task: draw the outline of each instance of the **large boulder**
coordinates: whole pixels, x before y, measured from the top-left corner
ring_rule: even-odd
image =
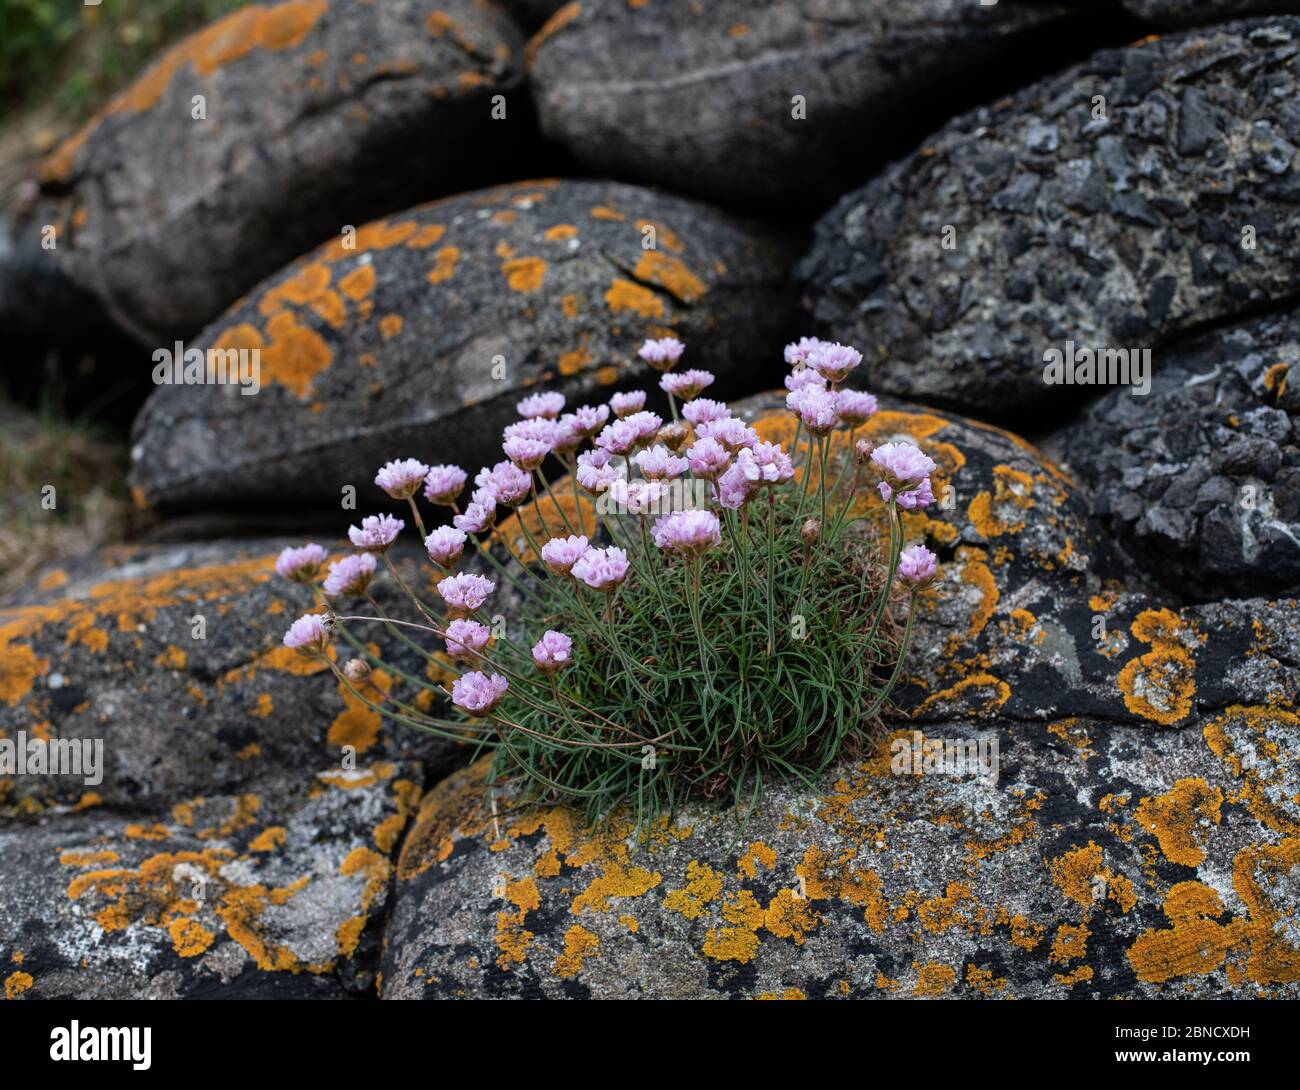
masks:
[[[1084,718],[1032,725],[993,722],[980,731],[958,724],[892,731],[873,758],[841,765],[813,788],[770,784],[750,817],[693,804],[639,841],[622,813],[595,831],[563,807],[525,810],[494,823],[479,766],[458,773],[426,795],[399,857],[394,908],[385,934],[381,994],[388,998],[498,997],[613,998],[1300,998],[1300,785],[1291,756],[1300,744],[1300,718],[1282,707],[1234,707],[1185,731],[1154,735]],[[498,789],[498,811],[509,814],[509,794]]]
[[[1295,599],[1232,601],[1181,610],[1153,590],[1150,580],[1115,551],[1090,511],[1087,493],[1046,456],[1018,436],[969,419],[886,399],[877,415],[855,434],[874,446],[886,442],[914,443],[937,463],[933,484],[938,503],[923,511],[903,514],[905,540],[926,543],[940,558],[939,580],[919,596],[911,653],[895,699],[898,710],[920,723],[952,721],[1046,723],[1072,714],[1162,729],[1186,724],[1234,704],[1300,702],[1300,602]],[[795,426],[774,395],[762,395],[733,406],[770,439],[790,444]],[[865,514],[879,513],[884,505],[869,488],[858,502]],[[847,432],[834,433],[838,450],[847,449]],[[809,637],[816,639],[817,621],[809,618]]]
[[[282,647],[281,636],[295,617],[314,608],[309,591],[274,574],[275,551],[266,542],[110,550],[78,570],[47,570],[26,602],[0,609],[0,739],[9,748],[43,739],[98,766],[97,774],[47,775],[28,764],[26,774],[0,776],[0,816],[29,817],[99,804],[120,812],[155,810],[198,796],[270,798],[294,793],[305,779],[331,767],[346,780],[352,766],[401,762],[435,771],[455,764],[459,748],[386,721],[329,674],[325,664]],[[442,680],[438,665],[414,658],[378,625],[352,625],[353,633],[410,676]],[[378,673],[367,691],[374,702],[380,691],[432,707],[436,696],[391,672]],[[373,586],[385,611],[403,610],[404,598],[382,572]],[[339,662],[356,653],[341,640],[335,643]],[[407,582],[421,578],[413,560],[407,560]],[[424,561],[424,581],[410,584],[424,589],[432,569]]]
[[[1202,599],[1265,593],[1300,593],[1300,345],[1300,314],[1292,311],[1219,330],[1166,351],[1147,398],[1116,390],[1089,406],[1078,421],[1050,441],[1092,492],[1094,510],[1105,527],[1173,594]]]
[[[817,332],[857,343],[874,362],[876,380],[885,390],[1001,417],[1050,405],[1076,405],[1099,391],[1097,385],[1049,385],[1044,379],[1049,352],[1110,352],[1152,349],[1158,367],[1162,346],[1187,331],[1287,298],[1300,287],[1300,272],[1291,257],[1300,241],[1300,175],[1294,167],[1300,127],[1294,59],[1300,19],[1285,17],[1232,24],[1100,52],[1084,64],[954,120],[908,157],[827,213],[799,273]],[[1106,367],[1119,373],[1119,357],[1108,357]]]
[[[609,183],[544,181],[512,185],[438,201],[361,228],[351,249],[344,240],[323,246],[265,282],[206,331],[195,347],[259,350],[261,390],[242,397],[232,385],[162,386],[152,396],[137,420],[133,476],[145,501],[162,506],[336,503],[344,485],[366,492],[378,466],[394,456],[460,463],[472,470],[500,459],[500,429],[527,388],[542,382],[578,401],[593,395],[603,400],[612,384],[653,373],[635,355],[644,337],[673,334],[687,342],[689,364],[714,370],[721,390],[750,381],[763,360],[778,361],[794,304],[786,282],[788,247],[782,236],[697,203],[648,190]]]
[[[99,299],[122,325],[152,347],[195,333],[256,282],[322,240],[393,209],[481,180],[484,159],[514,151],[531,110],[518,90],[523,77],[520,33],[492,0],[385,0],[384,4],[339,0],[281,0],[242,7],[172,47],[44,163],[43,191],[56,202],[52,221],[60,232],[54,257],[74,282]],[[493,97],[508,97],[506,120],[493,120]]]
[[[1005,1],[990,7],[963,0],[878,0],[866,3],[816,2],[756,5],[739,0],[714,0],[706,4],[629,3],[624,0],[582,0],[563,6],[529,43],[528,62],[543,131],[597,171],[658,183],[725,201],[817,203],[861,179],[863,155],[925,112],[931,99],[1034,48],[1029,32],[1062,21],[1072,4]],[[845,146],[862,147],[864,154],[845,156]]]

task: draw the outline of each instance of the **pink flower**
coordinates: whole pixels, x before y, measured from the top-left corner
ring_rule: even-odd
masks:
[[[301,547],[290,547],[283,550],[278,556],[275,567],[280,576],[297,582],[306,583],[312,582],[327,559],[327,551],[317,544],[312,543]]]
[[[388,514],[363,517],[360,530],[354,526],[349,527],[348,535],[351,542],[357,548],[372,552],[384,552],[391,546],[404,527],[404,522]]]
[[[490,470],[484,468],[476,475],[475,485],[484,491],[500,506],[515,506],[529,495],[532,489],[532,479],[530,475],[510,461],[502,461],[493,466]]]
[[[551,445],[555,440],[558,428],[558,422],[543,418],[533,418],[514,422],[506,426],[503,430],[503,440],[508,440],[514,438],[523,438]]]
[[[786,483],[794,477],[794,468],[792,460],[778,444],[759,441],[752,448],[739,450],[737,454],[737,464],[748,480],[761,484],[773,485]]]
[[[930,480],[927,476],[915,489],[898,492],[897,497],[898,506],[908,510],[922,509],[934,503],[934,497],[932,493]],[[881,484],[882,492],[889,487],[883,480]],[[886,496],[886,501],[890,497]]]
[[[715,377],[712,373],[702,370],[692,369],[678,373],[665,373],[661,378],[659,385],[663,391],[680,399],[689,402],[714,383]]]
[[[642,390],[623,393],[616,393],[611,398],[609,404],[617,418],[622,418],[642,410],[646,400],[646,393]]]
[[[682,414],[685,419],[697,427],[708,422],[728,418],[730,414],[730,410],[724,402],[705,398],[698,398],[683,407]]]
[[[377,473],[375,483],[391,497],[400,500],[407,499],[417,494],[429,472],[429,467],[415,459],[387,462]]]
[[[450,465],[438,465],[430,467],[425,480],[424,496],[429,502],[444,506],[452,506],[466,483],[467,475],[461,467]]]
[[[725,471],[730,461],[730,456],[725,447],[715,439],[706,437],[697,442],[687,450],[688,465],[695,477],[708,480],[715,480]]]
[[[545,675],[553,675],[570,663],[572,652],[572,639],[564,633],[554,630],[547,630],[542,637],[531,649],[536,668]]]
[[[571,422],[570,426],[585,437],[590,437],[597,433],[607,422],[610,414],[610,408],[604,404],[597,406],[581,406],[575,409],[573,413],[565,415],[562,419],[562,423]]]
[[[294,621],[283,637],[284,646],[307,656],[323,654],[328,646],[330,637],[321,616],[317,614],[307,614]]]
[[[878,409],[877,398],[866,392],[848,389],[840,389],[835,394],[837,412],[841,420],[852,428],[859,426],[876,413]]]
[[[696,430],[697,437],[701,439],[708,438],[713,439],[722,444],[731,454],[742,448],[751,447],[758,441],[757,433],[742,421],[732,417],[702,423]]]
[[[365,592],[375,573],[377,565],[374,554],[368,553],[351,554],[332,564],[323,585],[324,594],[332,597],[342,595],[359,595]]]
[[[544,562],[552,573],[561,576],[569,576],[572,568],[590,549],[588,537],[572,535],[566,538],[552,538],[542,546],[541,555]]]
[[[539,467],[553,448],[553,444],[518,436],[514,436],[503,441],[502,448],[510,462],[522,470],[531,472]]]
[[[444,578],[437,585],[437,589],[447,608],[449,615],[456,617],[465,617],[479,610],[488,596],[495,588],[495,582],[475,573],[463,573]]]
[[[565,414],[556,424],[555,436],[552,449],[558,455],[565,455],[570,454],[580,446],[586,437],[579,425],[576,417],[572,414]]]
[[[495,522],[495,502],[490,506],[477,502],[471,502],[463,513],[455,515],[452,520],[454,528],[471,535],[485,532]]]
[[[458,618],[448,624],[445,631],[446,646],[448,655],[457,660],[465,660],[478,657],[490,641],[492,633],[489,627],[477,621]]]
[[[635,457],[634,461],[643,476],[649,479],[672,479],[681,475],[688,467],[687,459],[673,455],[667,448],[661,445],[656,446],[640,451]]]
[[[836,343],[821,342],[807,353],[806,364],[828,381],[834,384],[841,382],[862,362],[862,353],[852,347]]]
[[[425,546],[431,560],[442,567],[450,568],[461,558],[468,536],[461,530],[448,526],[440,526],[425,538]]]
[[[661,505],[668,494],[668,486],[659,480],[634,480],[630,482],[618,476],[611,484],[606,494],[613,509],[627,514],[642,515],[652,512]]]
[[[809,368],[803,368],[787,376],[784,380],[785,388],[791,393],[806,387],[813,387],[822,390],[826,389],[826,381],[816,372]],[[787,407],[790,401],[787,397]]]
[[[600,495],[619,477],[618,471],[610,464],[611,456],[608,450],[596,449],[580,455],[577,461],[576,474],[579,485],[591,495]]]
[[[887,443],[875,448],[871,454],[871,461],[896,490],[905,490],[915,485],[935,471],[936,463],[915,446],[905,443]]]
[[[499,674],[487,675],[478,671],[464,674],[454,681],[452,692],[452,702],[472,717],[480,717],[488,715],[503,698],[509,687],[507,680]]]
[[[638,352],[639,356],[657,370],[670,371],[681,358],[685,347],[680,341],[671,337],[665,337],[655,340],[647,339]]]
[[[623,418],[623,423],[636,429],[637,435],[637,443],[643,445],[653,442],[663,424],[662,418],[653,412],[641,411]]]
[[[784,350],[784,357],[787,364],[793,367],[801,367],[806,364],[809,353],[823,343],[818,338],[805,336],[787,345]]]
[[[903,550],[900,556],[897,571],[898,577],[907,582],[919,586],[931,581],[937,573],[937,556],[922,545],[917,544]]]
[[[517,410],[520,416],[526,418],[538,418],[555,419],[563,409],[565,404],[565,398],[563,394],[556,392],[541,392],[526,397],[517,403]]]
[[[823,436],[832,431],[838,422],[835,395],[829,391],[810,386],[806,386],[790,393],[787,397],[787,405],[797,413],[806,428],[814,435]]]
[[[697,510],[688,510],[673,513],[659,519],[652,529],[652,539],[659,548],[676,553],[688,559],[694,558],[721,544],[720,524],[716,515],[709,511]]]
[[[722,507],[731,510],[738,510],[753,499],[760,487],[758,481],[749,479],[739,463],[731,465],[717,480],[716,485],[718,501]],[[747,454],[748,450],[741,453]]]
[[[603,592],[611,592],[626,579],[630,566],[625,550],[612,546],[605,549],[591,549],[574,564],[571,573],[575,579],[579,580],[592,589]]]
[[[625,455],[633,449],[639,440],[639,431],[637,426],[620,418],[604,428],[594,441],[598,447],[612,454]]]

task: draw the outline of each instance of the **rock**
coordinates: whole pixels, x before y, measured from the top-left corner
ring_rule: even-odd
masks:
[[[320,0],[282,0],[243,7],[175,45],[44,163],[43,190],[60,201],[58,262],[73,281],[98,298],[120,323],[152,348],[195,333],[256,282],[318,242],[394,209],[475,183],[483,160],[515,151],[529,110],[520,95],[522,38],[501,10],[487,0],[398,0],[377,4]],[[517,121],[492,121],[492,97],[506,95]]]
[[[1300,376],[1300,315],[1293,311],[1214,332],[1164,351],[1147,398],[1115,390],[1087,408],[1080,420],[1052,441],[1094,494],[1094,508],[1108,533],[1115,536],[1172,594],[1199,599],[1252,594],[1296,594],[1300,589],[1300,385],[1290,375]]]
[[[922,595],[905,677],[895,695],[896,706],[920,723],[953,721],[1046,723],[1070,715],[1150,727],[1182,726],[1236,704],[1275,703],[1283,707],[1300,701],[1300,599],[1236,601],[1179,610],[1158,594],[1116,554],[1090,512],[1087,495],[1052,461],[1018,436],[975,421],[886,399],[880,412],[856,434],[874,446],[886,442],[914,442],[939,465],[934,478],[935,506],[903,516],[906,543],[922,541],[940,556],[940,578]],[[778,397],[766,394],[733,406],[768,438],[789,445],[794,428]],[[877,495],[868,492],[867,512],[882,508]],[[836,445],[847,443],[841,429]]]
[[[1018,49],[1028,50],[1030,31],[1060,22],[1070,11],[1066,4],[1003,3],[987,7],[958,0],[896,0],[892,3],[755,5],[733,0],[691,5],[638,4],[598,0],[564,5],[528,44],[528,62],[543,131],[596,171],[662,184],[718,200],[817,205],[861,179],[861,167],[844,147],[881,144],[886,133],[904,129],[939,91],[1014,58]]]
[[[1294,13],[1298,10],[1295,0],[1121,0],[1124,8],[1139,18],[1158,25],[1171,27],[1186,26],[1259,14]]]
[[[42,817],[37,824],[0,826],[0,972],[8,998],[338,998],[373,987],[380,928],[389,900],[393,859],[404,826],[420,795],[418,767],[378,761],[345,778],[322,756],[302,771],[293,793],[221,795],[214,792],[167,807],[120,814],[89,808]]]
[[[499,837],[483,797],[482,766],[459,772],[427,794],[399,858],[394,906],[381,963],[384,998],[502,997],[607,998],[1243,998],[1300,996],[1300,790],[1292,755],[1300,744],[1300,717],[1279,707],[1237,707],[1178,732],[1154,735],[1103,722],[1071,719],[1049,724],[934,725],[923,740],[950,746],[949,763],[909,775],[917,738],[906,728],[892,733],[870,760],[845,763],[813,789],[790,783],[767,786],[758,810],[742,825],[737,814],[690,805],[641,844],[621,814],[596,831],[563,807],[521,812],[503,820]],[[996,776],[963,775],[957,755],[969,752]]]
[[[293,619],[312,608],[310,592],[273,574],[275,550],[264,543],[108,550],[80,572],[54,568],[40,579],[41,590],[21,604],[0,609],[0,739],[13,746],[43,738],[75,747],[98,775],[46,775],[35,772],[0,777],[0,816],[29,817],[100,805],[119,812],[153,811],[197,797],[276,798],[332,767],[341,784],[379,764],[446,769],[457,761],[458,747],[386,721],[329,676],[324,664],[283,648],[281,637]],[[375,645],[391,666],[417,676],[433,666],[406,653],[377,624],[352,630]],[[433,702],[391,672],[376,675],[375,684],[401,698]],[[373,586],[386,610],[402,609],[390,576],[380,575]],[[351,658],[351,648],[336,641],[339,655]]]
[[[694,202],[609,182],[544,182],[515,184],[429,204],[360,229],[354,250],[330,243],[273,276],[204,333],[197,348],[259,349],[261,390],[242,397],[234,386],[163,386],[153,394],[137,421],[133,478],[147,502],[170,508],[271,503],[277,506],[337,502],[345,484],[374,497],[373,474],[387,459],[408,456],[459,463],[471,471],[500,459],[500,427],[516,417],[515,404],[525,388],[543,382],[575,399],[604,398],[611,383],[652,373],[635,356],[643,338],[673,333],[687,342],[690,362],[716,372],[720,388],[751,381],[758,360],[778,361],[794,302],[785,280],[788,252],[782,237]]]
[[[1100,52],[1082,65],[952,121],[912,155],[845,199],[820,222],[812,250],[798,269],[817,333],[856,343],[873,361],[873,382],[890,392],[1007,418],[1011,414],[1079,404],[1098,389],[1045,383],[1047,352],[1105,352],[1159,349],[1187,331],[1287,298],[1300,284],[1291,255],[1300,239],[1295,145],[1300,139],[1300,112],[1292,107],[1299,18],[1278,18],[1231,24]],[[1120,357],[1107,357],[1118,378]]]
[[[530,30],[536,30],[564,6],[565,0],[499,0],[502,4],[520,25]]]

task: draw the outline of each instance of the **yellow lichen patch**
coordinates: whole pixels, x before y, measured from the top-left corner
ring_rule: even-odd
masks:
[[[687,883],[685,887],[668,891],[665,895],[663,903],[665,909],[677,912],[689,919],[698,919],[707,911],[705,906],[720,896],[723,884],[722,876],[706,864],[692,859],[687,866]]]
[[[965,678],[949,687],[931,694],[917,708],[913,715],[917,717],[935,707],[970,708],[978,715],[989,715],[1001,707],[1010,698],[1011,690],[1006,682],[990,674],[981,673]],[[981,701],[980,706],[972,708],[973,700]]]
[[[173,943],[174,951],[182,958],[195,957],[205,952],[215,940],[215,935],[190,917],[178,917],[169,923],[167,929]]]
[[[339,282],[339,290],[350,299],[357,302],[367,297],[373,290],[376,278],[375,270],[373,265],[365,264],[358,266],[341,278]]]
[[[811,908],[807,899],[801,897],[791,890],[782,888],[770,902],[764,913],[764,925],[767,930],[778,937],[792,939],[797,945],[802,945],[806,934],[816,928],[820,918]]]
[[[298,269],[279,284],[264,293],[258,304],[259,313],[266,318],[281,310],[287,305],[306,306],[319,300],[328,292],[332,278],[332,272],[324,263],[311,262]]]
[[[609,310],[616,314],[627,311],[637,314],[644,318],[662,319],[666,314],[662,299],[653,291],[637,283],[621,278],[614,278],[604,297]]]
[[[134,923],[149,926],[166,926],[192,902],[189,898],[194,877],[201,875],[214,880],[221,866],[234,857],[227,849],[207,849],[201,852],[160,853],[145,860],[136,868],[109,868],[86,872],[73,878],[67,889],[67,896],[74,902],[86,897],[102,898],[106,902],[93,916],[104,931],[119,931]]]
[[[427,224],[420,227],[410,238],[406,243],[406,248],[417,250],[426,249],[436,244],[445,234],[446,228],[440,224]]]
[[[154,664],[161,668],[180,670],[185,667],[187,659],[184,651],[173,645],[169,645],[154,659]]]
[[[1289,372],[1289,365],[1283,361],[1270,366],[1266,371],[1263,378],[1263,385],[1266,390],[1273,394],[1275,398],[1279,399],[1285,395],[1287,388],[1287,380]]]
[[[251,710],[249,714],[255,718],[266,719],[272,714],[274,705],[273,698],[270,693],[263,693],[258,695],[254,706]]]
[[[1222,915],[1224,908],[1217,892],[1201,883],[1192,881],[1175,884],[1167,893],[1163,910],[1173,927],[1164,930],[1148,929],[1141,933],[1127,952],[1128,959],[1139,979],[1151,983],[1159,983],[1175,978],[1212,972],[1221,967],[1229,950],[1241,940],[1241,920],[1223,926],[1212,918]]]
[[[315,330],[299,324],[292,312],[280,311],[271,318],[267,325],[268,344],[261,353],[264,381],[279,383],[291,391],[301,400],[306,400],[312,392],[314,378],[332,362],[333,353],[326,342]]]
[[[1090,841],[1087,845],[1074,848],[1049,863],[1049,872],[1054,883],[1066,897],[1087,910],[1094,902],[1094,881],[1099,876],[1103,876],[1103,850],[1094,842]]]
[[[939,997],[951,990],[956,981],[956,971],[950,966],[940,963],[929,963],[924,965],[914,964],[918,974],[913,992],[915,997],[930,998]]]
[[[543,237],[549,241],[568,241],[578,236],[578,228],[572,224],[556,224],[545,231]]]
[[[1242,971],[1245,977],[1259,984],[1290,983],[1300,981],[1300,951],[1287,937],[1282,925],[1290,913],[1274,905],[1267,891],[1276,889],[1294,879],[1300,868],[1300,837],[1290,837],[1275,845],[1257,845],[1244,848],[1234,860],[1233,887],[1250,912],[1250,922],[1243,929],[1250,943],[1250,952]]]
[[[456,246],[448,245],[438,250],[434,256],[434,266],[427,275],[427,281],[431,284],[439,284],[451,278],[454,274],[460,255],[460,251]]]
[[[525,256],[506,261],[501,265],[501,272],[506,278],[507,284],[512,291],[523,293],[538,291],[542,286],[547,266],[543,258],[532,256]]]
[[[66,585],[68,581],[68,576],[65,570],[61,568],[55,568],[43,575],[38,581],[38,590],[47,591],[59,588]]]
[[[381,334],[386,340],[391,339],[400,333],[404,325],[404,320],[400,315],[394,314],[389,314],[382,317],[379,322],[379,327]]]
[[[750,845],[737,861],[738,874],[742,877],[756,878],[759,865],[769,870],[775,867],[777,858],[775,851],[762,841],[757,841]]]
[[[1165,857],[1172,862],[1195,867],[1207,857],[1202,845],[1207,827],[1220,824],[1223,795],[1218,787],[1211,788],[1202,778],[1185,778],[1177,781],[1171,790],[1164,795],[1142,799],[1135,812],[1136,820],[1150,833],[1155,836]]]
[[[757,1000],[762,1001],[774,1001],[781,1000],[788,1001],[807,1000],[807,996],[800,988],[786,988],[779,994],[775,992],[764,992],[757,996]]]
[[[594,206],[589,210],[589,214],[592,218],[603,221],[612,222],[621,222],[625,220],[625,216],[617,210],[607,206]]]
[[[601,912],[610,911],[610,898],[639,897],[657,887],[662,879],[661,873],[638,866],[628,866],[616,860],[609,860],[602,865],[602,874],[592,880],[571,904],[572,914],[579,915],[586,911]]]
[[[352,692],[349,686],[340,681],[337,689],[345,707],[332,723],[327,734],[327,744],[339,747],[352,746],[358,754],[366,751],[376,742],[382,722],[381,714]],[[372,703],[381,703],[391,687],[391,679],[383,670],[375,670],[370,676],[367,682],[357,690],[360,694]]]
[[[35,679],[48,668],[47,660],[38,659],[31,647],[24,644],[11,643],[0,637],[0,700],[11,706],[16,706],[32,689]]]
[[[634,916],[628,915],[619,916],[619,921],[629,932],[634,934],[639,931],[639,922]]]
[[[287,831],[283,826],[268,826],[249,842],[249,850],[256,852],[270,852],[275,850],[285,843]]]
[[[506,883],[504,890],[505,899],[515,906],[515,912],[503,911],[497,914],[496,944],[500,952],[496,960],[499,968],[508,971],[526,959],[527,951],[535,935],[523,926],[528,912],[540,907],[540,894],[533,878],[525,878]]]
[[[1134,638],[1152,645],[1152,651],[1127,662],[1118,674],[1117,683],[1126,707],[1134,714],[1166,726],[1179,722],[1192,712],[1196,690],[1194,658],[1190,651],[1204,640],[1185,620],[1171,610],[1144,610],[1132,623],[1131,630]]]
[[[1262,823],[1276,832],[1291,835],[1300,834],[1300,822],[1281,805],[1294,766],[1288,761],[1282,747],[1270,736],[1270,732],[1300,733],[1300,715],[1280,708],[1234,705],[1205,725],[1203,735],[1209,748],[1231,773],[1243,781],[1240,791],[1252,814]],[[1292,804],[1300,801],[1292,797]]]
[[[6,1000],[15,1000],[31,988],[34,982],[32,974],[20,970],[12,972],[5,980],[4,988]]]
[[[561,354],[557,361],[557,369],[562,376],[569,377],[576,375],[586,368],[594,361],[585,344],[571,351]]]
[[[736,961],[742,964],[752,961],[759,947],[758,929],[765,923],[765,913],[750,890],[744,889],[737,893],[728,895],[722,909],[723,918],[730,926],[707,930],[702,953],[715,960],[724,961]]]
[[[250,955],[258,968],[264,971],[281,971],[322,973],[332,968],[333,962],[304,965],[288,946],[271,942],[262,934],[260,916],[269,907],[284,906],[311,881],[307,875],[286,886],[269,889],[262,885],[228,889],[215,910],[230,937]]]
[[[586,959],[598,955],[599,942],[596,936],[578,924],[574,924],[565,933],[565,952],[554,961],[553,969],[557,976],[564,979],[572,978],[580,971]]]
[[[657,251],[644,251],[634,270],[634,275],[641,281],[655,284],[670,292],[674,297],[685,303],[692,303],[707,293],[708,287],[677,258]]]
[[[995,977],[991,970],[969,963],[966,967],[965,984],[977,991],[986,998],[992,998],[998,992],[1004,990],[1007,984],[1006,978]]]
[[[1024,515],[1036,502],[1033,497],[1033,479],[1029,474],[1006,465],[996,465],[993,470],[994,492],[980,491],[968,505],[967,516],[976,530],[987,539],[1019,532],[1025,525]]]
[[[59,861],[61,865],[78,867],[91,866],[102,866],[119,861],[119,856],[117,852],[110,850],[87,851],[66,850],[60,853]]]
[[[1049,961],[1054,964],[1060,964],[1084,958],[1087,953],[1087,941],[1091,933],[1085,924],[1074,925],[1063,922],[1058,929],[1049,954]]]

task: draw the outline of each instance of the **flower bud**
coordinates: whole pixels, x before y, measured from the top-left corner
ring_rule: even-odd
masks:
[[[859,465],[864,465],[869,463],[873,448],[867,440],[863,439],[856,442],[854,450],[854,456],[855,462]]]
[[[821,525],[820,520],[814,518],[810,518],[804,521],[800,530],[800,536],[806,547],[810,548],[816,543],[820,536],[821,530]]]
[[[680,421],[664,425],[658,432],[658,441],[666,446],[671,451],[678,454],[686,444],[689,437],[689,427],[684,423]]]
[[[354,684],[362,684],[368,681],[371,675],[371,667],[362,660],[353,657],[345,665],[343,671],[345,677]]]

